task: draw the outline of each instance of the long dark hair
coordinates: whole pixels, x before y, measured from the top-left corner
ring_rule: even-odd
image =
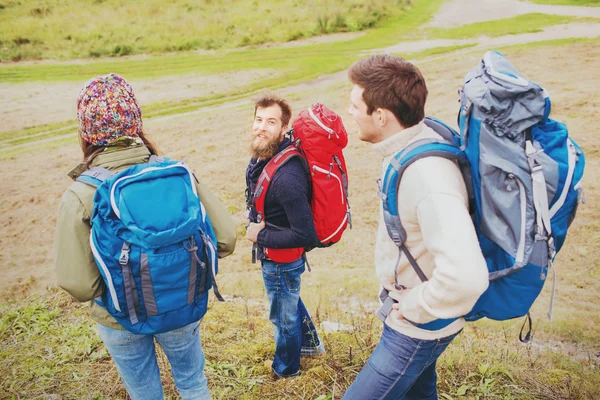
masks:
[[[97,155],[103,152],[108,146],[103,146],[93,145],[89,143],[79,136],[80,145],[83,153],[83,162],[86,168],[89,168],[91,164]],[[147,147],[151,154],[156,155],[160,154],[157,148],[146,136],[143,131],[140,131],[138,134],[143,143]],[[125,147],[129,145],[124,142],[122,143],[116,143],[115,146],[120,147]]]

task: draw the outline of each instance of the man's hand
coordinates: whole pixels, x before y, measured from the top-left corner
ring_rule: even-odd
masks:
[[[404,318],[401,311],[403,297],[411,290],[409,289],[405,289],[400,292],[393,290],[389,292],[389,296],[398,302],[393,304],[391,313],[390,314],[391,317],[396,319],[399,321],[403,320]]]
[[[262,221],[259,223],[250,223],[246,229],[246,237],[249,241],[254,242],[258,241],[257,240],[258,234],[261,230],[265,228],[265,223],[266,222]]]

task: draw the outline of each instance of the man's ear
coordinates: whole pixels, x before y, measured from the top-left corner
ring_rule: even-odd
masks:
[[[283,141],[285,139],[285,135],[288,129],[288,125],[284,125],[283,127],[282,125],[282,128],[280,136],[281,141]]]
[[[387,124],[388,120],[388,116],[384,109],[380,108],[377,108],[373,113],[374,121],[377,126],[381,128],[385,126]]]

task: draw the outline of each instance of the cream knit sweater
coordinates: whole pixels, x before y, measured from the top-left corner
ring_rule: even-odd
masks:
[[[398,208],[402,223],[407,235],[406,245],[429,280],[422,283],[405,256],[401,257],[397,275],[398,283],[412,290],[402,292],[401,314],[414,323],[427,323],[439,318],[445,319],[459,317],[469,312],[488,285],[488,272],[468,210],[468,199],[464,182],[459,169],[455,162],[439,157],[428,157],[415,162],[406,169],[401,181],[398,194]],[[398,258],[399,250],[388,235],[383,219],[383,210],[380,206],[380,219],[375,250],[376,272],[382,286],[393,290],[394,280],[394,268]],[[412,141],[425,138],[441,138],[422,122],[417,125],[401,131],[387,139],[372,146],[374,150],[383,156],[381,175],[382,179],[392,157]],[[398,312],[393,310],[387,318],[386,324],[397,331],[410,337],[429,340],[442,338],[458,332],[464,325],[464,319],[460,318],[441,330],[430,331],[419,328],[398,317]]]

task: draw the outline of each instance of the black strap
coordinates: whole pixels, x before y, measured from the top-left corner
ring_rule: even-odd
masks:
[[[392,310],[393,306],[396,302],[392,297],[388,296],[384,298],[383,303],[381,307],[376,313],[377,318],[384,322],[389,314]]]
[[[304,252],[302,258],[303,256],[304,260],[309,272],[312,272],[310,265],[308,261],[306,251]]]
[[[423,282],[429,281],[428,280],[426,276],[418,265],[418,264],[412,255],[407,248],[403,242],[400,248],[404,253],[405,254],[414,270],[421,280]]]
[[[519,340],[523,343],[529,343],[531,340],[533,336],[532,331],[532,321],[531,317],[530,312],[528,312],[525,318],[525,320],[521,328],[519,335]],[[523,331],[527,323],[528,323],[528,331],[525,336],[524,338],[523,335]]]
[[[215,295],[220,302],[225,302],[224,298],[222,296],[219,291],[214,273],[212,266],[208,266],[211,275],[213,287],[213,290]]]
[[[212,281],[213,291],[218,300],[222,302],[226,302],[222,296],[219,291],[214,272],[212,267],[212,263],[209,262],[210,258],[209,252],[207,247],[209,246],[206,242],[204,247],[207,263],[207,268],[209,269]]]

